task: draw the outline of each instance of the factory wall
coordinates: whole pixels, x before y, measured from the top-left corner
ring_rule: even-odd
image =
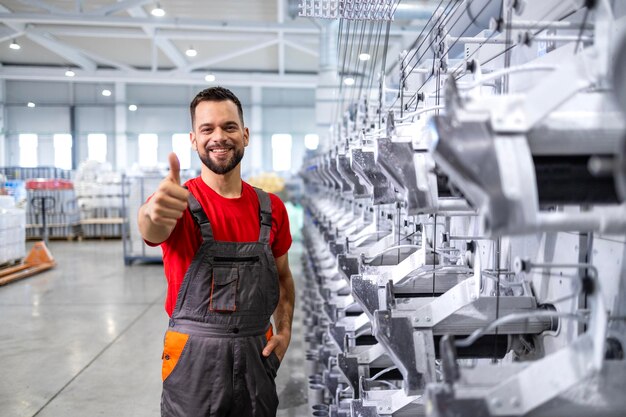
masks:
[[[172,134],[188,133],[190,129],[189,103],[195,94],[207,86],[175,86],[129,85],[124,86],[102,83],[85,83],[18,81],[6,81],[4,100],[4,160],[0,160],[0,166],[19,166],[19,133],[34,133],[38,135],[38,166],[54,166],[54,154],[53,135],[59,133],[73,133],[74,168],[87,159],[87,136],[91,133],[103,133],[107,135],[107,161],[116,167],[116,132],[126,132],[126,170],[138,162],[138,136],[142,133],[153,133],[158,135],[158,164],[167,164],[167,156],[172,150]],[[315,132],[315,95],[312,89],[293,89],[261,88],[261,116],[261,120],[253,120],[252,88],[231,88],[240,99],[244,108],[245,124],[251,129],[251,140],[256,144],[260,141],[261,147],[249,147],[242,166],[243,176],[272,171],[271,135],[278,133],[292,134],[292,168],[289,172],[294,173],[299,170],[304,152],[304,135]],[[122,105],[126,114],[125,121],[116,121],[116,105]],[[200,161],[192,154],[191,169],[200,169]],[[106,88],[113,92],[109,97],[102,96],[101,91]],[[127,110],[130,103],[139,106],[135,112]],[[252,152],[262,151],[262,157],[253,158]],[[30,108],[25,105],[29,102],[36,103],[36,107]]]

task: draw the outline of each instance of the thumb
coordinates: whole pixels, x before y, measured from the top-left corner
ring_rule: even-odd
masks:
[[[176,184],[180,185],[181,181],[180,180],[180,164],[176,154],[173,152],[169,154],[169,158],[170,172],[169,171],[168,177],[172,179]]]
[[[262,354],[264,355],[262,356],[268,357],[276,347],[277,343],[274,339],[275,338],[270,338],[270,339],[263,350]]]

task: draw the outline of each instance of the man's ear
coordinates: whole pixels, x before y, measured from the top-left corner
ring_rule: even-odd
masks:
[[[244,129],[244,147],[247,147],[249,143],[249,130],[246,126]]]
[[[190,133],[190,140],[191,146],[194,151],[197,151],[197,143],[195,134],[192,130]]]

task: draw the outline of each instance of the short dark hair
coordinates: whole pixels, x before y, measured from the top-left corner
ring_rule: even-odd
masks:
[[[242,105],[240,101],[232,91],[223,87],[218,86],[208,88],[201,91],[195,96],[190,105],[191,120],[193,129],[195,118],[195,109],[200,102],[207,101],[232,101],[237,107],[242,126],[244,122]]]

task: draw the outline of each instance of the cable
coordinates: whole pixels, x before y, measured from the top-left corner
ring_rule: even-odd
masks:
[[[433,12],[430,17],[426,23],[422,28],[419,35],[416,37],[415,41],[411,44],[407,50],[412,50],[420,39],[424,32],[424,31],[428,26],[432,20],[435,14],[435,12]],[[435,7],[435,11],[439,9],[441,6],[444,0],[440,0],[439,4]],[[389,71],[393,70],[399,61],[398,59],[389,69]],[[404,57],[402,61],[403,65],[406,58],[406,57]],[[452,0],[450,0],[448,4],[452,3]],[[389,76],[389,73],[385,74]]]
[[[460,267],[445,266],[436,269],[435,274],[441,275],[456,274],[471,274],[474,272],[470,269]],[[426,271],[422,271],[418,274],[407,277],[407,280],[394,285],[394,288],[402,288],[414,283],[416,280],[425,278],[433,273],[430,269]]]
[[[585,3],[585,7],[586,7],[583,19],[578,35],[578,39],[575,46],[574,51],[576,55],[579,51],[579,47],[581,43],[582,35],[583,32],[586,25],[589,13],[591,8],[595,7],[595,0],[587,0]]]
[[[451,44],[441,56],[446,56],[451,49],[451,48],[455,46],[458,41],[468,29],[476,23],[476,19],[481,15],[490,3],[491,2],[486,2],[477,15],[472,18],[470,23],[465,28],[461,33],[459,37]],[[434,75],[434,68],[433,71],[416,91],[407,106],[409,106],[412,104],[413,100],[417,98],[418,94],[426,84]],[[451,27],[454,27],[458,22],[463,15],[464,14],[460,14]],[[417,62],[411,69],[411,71],[417,66],[419,62]],[[440,76],[440,71],[437,71],[437,75]],[[440,87],[437,90],[437,94],[439,94]],[[433,69],[434,67],[434,60],[433,58]]]
[[[523,72],[540,71],[552,71],[557,69],[559,67],[552,65],[547,65],[525,65],[513,67],[505,68],[501,70],[493,72],[483,78],[472,83],[467,85],[459,85],[458,88],[460,90],[465,90],[472,89],[481,85],[485,83],[513,73]]]
[[[421,247],[422,246],[414,245],[410,245],[404,244],[406,245],[396,245],[389,247],[374,255],[369,257],[364,257],[365,260],[370,261],[378,257],[379,256],[383,255],[388,252],[396,249],[411,248],[420,249]]]
[[[485,61],[482,65],[485,65],[497,58],[508,51],[516,47],[521,44],[513,44],[506,48],[502,51],[496,54]],[[569,17],[582,9],[578,8],[567,13],[559,19],[556,20],[561,21]],[[539,22],[543,20],[557,8],[561,4],[558,3],[553,7],[540,19],[537,21]],[[547,25],[541,28],[540,28],[533,33],[533,37],[537,35],[549,27],[549,25]]]
[[[507,315],[493,321],[483,328],[475,330],[470,336],[455,341],[455,346],[461,348],[466,348],[470,346],[474,343],[481,337],[496,327],[515,321],[533,318],[554,318],[571,319],[579,321],[587,321],[588,319],[581,314],[552,311],[531,311],[533,312],[521,313],[515,313]]]
[[[399,369],[396,367],[398,366],[393,366],[386,368],[379,372],[373,376],[369,378],[366,378],[367,381],[373,381],[375,380],[382,375],[390,371]],[[384,381],[380,381],[378,382],[382,382]]]

